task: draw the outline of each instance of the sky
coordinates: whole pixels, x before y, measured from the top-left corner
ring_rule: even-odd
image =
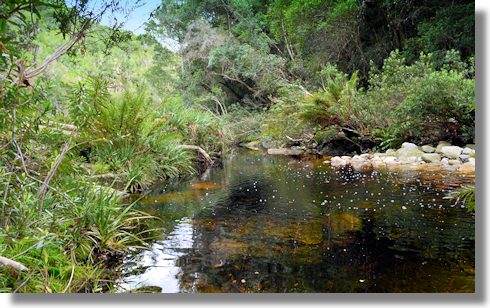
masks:
[[[150,17],[151,12],[157,8],[161,4],[161,0],[142,0],[142,6],[135,9],[130,15],[127,21],[123,27],[125,29],[133,32],[136,34],[143,34],[145,26],[144,23],[147,22]]]
[[[113,16],[106,15],[101,21],[101,23],[110,26],[112,26],[111,19],[115,17],[120,21],[125,20],[124,24],[122,28],[126,30],[130,31],[136,34],[141,34],[145,33],[145,24],[149,19],[152,12],[161,4],[161,0],[141,0],[140,5],[132,11],[126,19],[123,13],[117,13]],[[177,52],[180,46],[177,41],[169,38],[167,39],[155,38],[163,45],[172,51]],[[129,6],[133,4],[133,1],[129,0],[126,0]],[[124,4],[124,0],[122,3]]]

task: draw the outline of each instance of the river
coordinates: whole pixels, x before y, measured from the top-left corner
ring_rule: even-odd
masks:
[[[141,209],[162,219],[158,225],[162,230],[162,236],[152,242],[149,250],[135,252],[124,257],[123,277],[117,286],[119,292],[149,290],[169,293],[238,292],[475,292],[475,217],[465,209],[444,198],[446,192],[465,183],[474,183],[474,178],[466,175],[426,171],[377,171],[366,173],[357,173],[350,170],[334,170],[320,159],[301,160],[288,157],[271,156],[252,151],[240,150],[220,168],[214,168],[199,178],[167,184],[156,188],[139,203]]]

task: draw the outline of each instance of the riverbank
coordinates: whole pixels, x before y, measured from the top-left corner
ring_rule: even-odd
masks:
[[[265,148],[262,143],[258,141],[240,145],[243,147],[254,150],[266,150],[268,155],[283,155],[290,156],[319,155],[325,158],[324,163],[329,164],[334,168],[338,168],[351,167],[354,171],[361,172],[369,172],[377,169],[410,170],[428,170],[435,171],[439,169],[444,170],[463,173],[475,173],[476,161],[476,148],[474,144],[468,144],[463,147],[453,145],[445,141],[441,141],[436,145],[417,145],[413,143],[406,142],[398,149],[389,149],[384,152],[377,152],[358,154],[330,156],[330,155],[322,155],[313,148],[303,145],[288,146],[277,148]]]

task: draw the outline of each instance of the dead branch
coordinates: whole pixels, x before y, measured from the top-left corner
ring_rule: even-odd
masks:
[[[27,267],[20,263],[7,258],[2,256],[0,256],[0,263],[4,265],[15,269],[19,271],[27,271],[28,269]]]
[[[185,149],[194,150],[198,152],[203,157],[206,162],[206,167],[208,167],[212,166],[214,162],[206,151],[200,147],[195,145],[179,145],[180,148]]]
[[[44,202],[47,191],[49,187],[49,183],[56,172],[64,157],[70,148],[71,143],[73,136],[72,134],[69,139],[65,143],[60,154],[58,156],[56,160],[51,169],[44,180],[38,193],[38,197],[40,198],[39,212],[39,216],[41,216]]]

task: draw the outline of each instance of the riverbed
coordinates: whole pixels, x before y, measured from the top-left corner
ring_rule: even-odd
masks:
[[[259,152],[240,150],[224,163],[223,168],[213,168],[200,177],[158,186],[140,201],[138,208],[160,218],[161,237],[150,243],[150,249],[129,254],[124,258],[123,277],[116,287],[120,292],[149,290],[167,293],[258,292],[475,292],[475,216],[464,208],[443,197],[447,192],[457,187],[474,182],[474,176],[437,171],[411,170],[356,172],[348,168],[336,170],[323,163],[323,159],[302,159],[265,155]]]

